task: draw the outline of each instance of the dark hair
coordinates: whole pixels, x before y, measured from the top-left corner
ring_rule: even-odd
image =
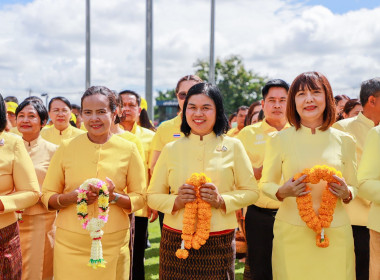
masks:
[[[360,105],[361,105],[361,104],[358,99],[351,99],[347,101],[343,109],[343,112],[348,115],[354,108],[355,106]]]
[[[81,107],[80,106],[76,104],[72,104],[72,109],[77,109],[75,110],[81,111]]]
[[[268,93],[270,88],[275,87],[279,87],[284,88],[288,93],[289,89],[289,84],[284,81],[285,80],[279,79],[274,79],[267,82],[262,89],[262,94],[264,101]]]
[[[134,91],[130,90],[125,90],[120,92],[119,91],[118,97],[119,95],[119,101],[121,105],[122,103],[121,95],[123,94],[127,94],[134,95],[136,98],[136,100],[139,107],[141,104],[141,98],[139,94]]]
[[[0,132],[3,132],[5,129],[7,124],[6,109],[4,100],[1,94],[0,95]]]
[[[242,106],[241,106],[237,109],[237,113],[238,115],[239,111],[242,111],[240,110],[245,111],[249,109],[249,107],[244,105]]]
[[[250,106],[248,110],[248,113],[245,119],[245,121],[244,125],[246,126],[251,124],[251,122],[253,114],[255,107],[262,105],[260,101],[255,101],[257,102],[253,102]]]
[[[8,96],[4,98],[4,101],[7,102],[13,102],[17,104],[19,103],[17,97],[13,96]]]
[[[41,101],[39,101],[35,99],[29,98],[30,99],[26,99],[21,103],[20,103],[15,112],[17,118],[18,115],[26,106],[31,105],[37,112],[39,116],[40,120],[40,124],[43,125],[46,123],[49,117],[48,112],[46,108]]]
[[[231,113],[228,119],[229,122],[231,122],[233,118],[237,116],[237,112],[233,112],[232,115]]]
[[[360,95],[360,101],[363,107],[366,105],[370,96],[378,97],[380,94],[380,77],[375,77],[377,78],[370,79],[362,82],[361,86]]]
[[[346,100],[350,100],[350,98],[346,95],[336,95],[334,98],[335,102],[335,106],[336,104],[337,106],[340,101],[345,99]]]
[[[265,117],[264,111],[265,110],[261,109],[258,115],[258,122],[260,121],[264,121],[263,120]]]
[[[41,98],[37,96],[30,96],[26,98],[25,97],[24,101],[33,101],[42,102],[40,103],[44,104]],[[46,109],[46,108],[44,105],[45,109]]]
[[[176,88],[175,91],[176,95],[179,91],[180,84],[184,81],[188,81],[190,80],[195,81],[201,83],[203,83],[203,81],[199,76],[195,75],[187,75],[183,77],[177,82]]]
[[[112,113],[114,113],[116,110],[119,104],[115,93],[106,87],[104,86],[91,86],[85,91],[81,98],[81,108],[83,111],[83,102],[86,97],[91,96],[98,94],[100,94],[106,96],[109,102],[109,107]]]
[[[213,129],[214,133],[218,136],[228,131],[228,121],[224,111],[223,100],[222,96],[218,88],[209,83],[200,83],[192,86],[189,90],[184,103],[182,119],[181,127],[181,131],[187,136],[191,133],[191,129],[186,119],[186,108],[189,100],[193,95],[202,94],[206,95],[214,101],[216,109],[216,118],[215,123]]]
[[[156,131],[155,127],[152,124],[149,118],[147,111],[144,109],[142,109],[140,113],[139,120],[140,126],[148,129],[154,131]]]
[[[290,87],[288,96],[286,113],[288,121],[298,130],[301,125],[301,120],[299,115],[296,109],[295,98],[298,91],[307,89],[312,90],[322,89],[325,94],[325,101],[326,105],[323,114],[323,125],[319,128],[322,132],[326,130],[335,122],[335,110],[334,102],[333,93],[329,82],[323,74],[319,72],[305,72],[297,76]]]
[[[68,99],[65,98],[65,97],[57,96],[59,97],[55,97],[51,99],[48,105],[48,110],[50,113],[52,102],[58,100],[64,102],[70,109],[71,111],[72,107],[71,104]]]

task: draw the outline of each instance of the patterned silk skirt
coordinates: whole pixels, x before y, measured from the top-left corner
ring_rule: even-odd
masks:
[[[235,279],[235,271],[234,267],[235,257],[235,232],[233,231],[216,235],[211,235],[205,244],[198,250],[193,249],[189,250],[189,257],[186,259],[180,259],[175,256],[176,250],[181,247],[181,233],[164,226],[162,230],[162,234],[160,248],[159,279],[166,280],[179,280],[184,279],[188,280],[192,279],[203,280],[216,280]]]
[[[0,279],[5,279],[20,280],[22,273],[22,258],[20,244],[18,223],[16,222],[0,230]]]

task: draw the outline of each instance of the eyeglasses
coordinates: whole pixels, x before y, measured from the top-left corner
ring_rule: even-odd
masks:
[[[185,100],[187,95],[187,93],[185,92],[179,92],[177,95],[177,97],[181,100]]]

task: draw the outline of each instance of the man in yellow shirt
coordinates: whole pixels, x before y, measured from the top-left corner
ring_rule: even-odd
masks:
[[[125,130],[135,134],[142,142],[145,153],[145,160],[144,164],[146,171],[146,180],[149,185],[148,163],[151,151],[150,146],[155,133],[148,129],[142,127],[137,124],[141,110],[141,96],[132,90],[125,90],[119,93],[119,99],[122,105],[123,111],[121,119],[121,124]],[[151,218],[150,223],[156,220],[158,215],[157,211],[150,209],[147,206],[135,213],[135,231],[133,247],[132,278],[133,279],[144,279],[144,254],[147,241],[148,218]]]
[[[236,116],[237,123],[237,127],[233,128],[232,128],[227,132],[227,136],[233,137],[237,137],[240,131],[244,128],[245,124],[245,119],[248,113],[248,109],[250,109],[246,106],[240,106],[237,111],[237,118]]]
[[[363,112],[356,117],[345,119],[334,124],[333,127],[348,133],[356,139],[357,162],[360,164],[361,158],[366,137],[370,129],[379,124],[380,120],[380,78],[373,78],[362,83],[360,93],[360,100],[363,107]],[[369,211],[370,207],[370,202],[358,196],[350,203],[346,205],[346,209],[350,217],[353,230],[356,259],[356,278],[359,280],[364,279],[368,279],[369,275],[369,232],[367,228]]]
[[[289,85],[284,81],[280,79],[275,79],[267,82],[262,91],[263,99],[261,102],[265,117],[264,121],[251,125],[247,126],[241,130],[238,136],[246,150],[251,162],[256,180],[260,181],[265,153],[265,144],[272,134],[289,127],[285,116],[287,96]],[[246,236],[248,248],[248,263],[251,275],[251,279],[272,279],[272,268],[271,263],[272,253],[273,231],[274,217],[281,203],[266,196],[260,191],[260,197],[256,203],[248,206],[247,212],[245,220],[246,226]]]
[[[380,150],[380,126],[378,126],[369,130],[365,145],[361,163],[358,170],[359,194],[364,198],[372,201],[368,219],[368,227],[370,230],[370,268],[369,274],[370,280],[380,279],[380,221],[379,217],[380,213],[380,156],[379,158]]]

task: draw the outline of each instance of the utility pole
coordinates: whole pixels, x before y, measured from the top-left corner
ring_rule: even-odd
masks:
[[[85,89],[89,88],[91,83],[90,75],[91,71],[91,65],[90,58],[91,60],[90,53],[90,0],[86,0],[86,76]]]
[[[209,83],[214,84],[215,84],[215,72],[214,53],[214,39],[215,11],[215,0],[211,0],[211,19],[210,30],[210,48],[209,75]]]
[[[146,82],[145,89],[145,94],[148,107],[148,115],[150,119],[154,119],[153,100],[153,7],[152,0],[146,0],[146,76],[145,78]]]

